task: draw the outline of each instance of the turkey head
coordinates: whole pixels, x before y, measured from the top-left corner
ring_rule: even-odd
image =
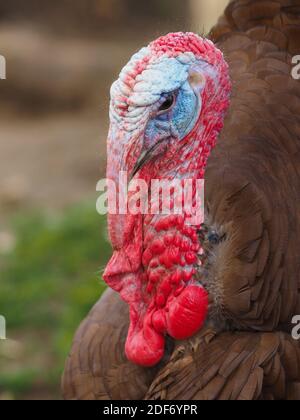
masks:
[[[221,52],[212,42],[192,33],[174,33],[160,38],[136,53],[121,72],[119,78],[111,87],[110,126],[108,138],[108,151],[107,178],[115,183],[118,194],[122,189],[120,174],[126,172],[129,182],[142,179],[150,190],[151,180],[182,182],[188,180],[192,181],[191,203],[195,204],[197,197],[196,181],[203,179],[208,158],[222,128],[225,114],[228,107],[231,88],[228,66]],[[128,193],[128,202],[122,209],[119,201],[116,213],[108,216],[109,233],[114,253],[104,272],[104,279],[109,286],[118,292],[130,308],[130,324],[126,344],[126,355],[131,361],[144,366],[153,366],[163,358],[166,335],[178,340],[190,338],[202,327],[206,319],[209,300],[201,267],[202,242],[199,238],[199,224],[191,222],[191,212],[186,211],[186,205],[180,214],[165,214],[161,211],[161,199],[158,203],[149,195],[146,204],[148,212],[133,214],[128,209],[134,193]],[[174,194],[171,208],[176,201],[184,200],[183,196]]]

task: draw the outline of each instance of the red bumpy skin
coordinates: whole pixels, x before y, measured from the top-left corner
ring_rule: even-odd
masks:
[[[108,285],[118,292],[130,307],[130,325],[126,345],[126,354],[132,362],[145,366],[152,366],[158,363],[164,355],[165,338],[167,334],[177,340],[187,339],[196,333],[203,325],[207,317],[208,305],[208,295],[197,278],[196,273],[201,247],[197,234],[199,226],[191,225],[187,222],[189,216],[184,211],[182,215],[109,215],[108,222],[111,241],[114,248],[114,253],[105,270],[104,279]],[[183,53],[192,53],[195,57],[213,68],[213,72],[205,75],[205,87],[201,93],[202,111],[194,127],[186,137],[180,140],[181,147],[178,151],[178,141],[170,142],[166,150],[153,162],[148,162],[139,172],[139,178],[144,179],[149,186],[152,179],[173,179],[176,172],[183,181],[186,176],[194,180],[203,178],[208,157],[223,126],[224,115],[228,107],[231,88],[228,72],[228,67],[221,52],[210,42],[195,34],[170,34],[155,41],[148,48],[147,55],[130,67],[129,74],[121,76],[124,86],[118,113],[118,123],[126,120],[127,113],[131,112],[130,97],[135,85],[135,81],[155,59],[162,56],[175,57]],[[116,181],[120,170],[132,171],[142,147],[138,139],[143,137],[143,132],[133,135],[132,139],[124,134],[126,127],[111,129],[108,142],[108,177]]]

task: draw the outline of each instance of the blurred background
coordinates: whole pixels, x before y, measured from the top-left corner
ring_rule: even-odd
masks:
[[[7,340],[0,341],[0,399],[60,399],[60,378],[75,330],[105,288],[101,280],[101,272],[110,254],[110,248],[107,242],[105,220],[96,213],[96,183],[105,173],[105,146],[108,118],[109,88],[123,66],[134,52],[153,39],[170,31],[191,30],[201,33],[207,32],[224,8],[228,0],[151,0],[59,0],[12,0],[0,3],[0,52],[7,60],[7,79],[0,82],[0,315],[5,316],[7,323]]]

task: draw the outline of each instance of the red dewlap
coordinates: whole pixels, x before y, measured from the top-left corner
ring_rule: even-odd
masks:
[[[160,362],[164,354],[165,344],[165,339],[167,335],[177,340],[183,340],[192,336],[200,330],[206,319],[208,308],[208,293],[194,278],[197,255],[193,248],[194,229],[187,226],[181,226],[181,232],[176,224],[175,228],[179,231],[175,234],[166,230],[159,231],[155,225],[158,236],[144,245],[144,254],[134,253],[129,245],[123,246],[122,250],[116,250],[106,268],[104,275],[104,279],[109,286],[120,293],[122,299],[130,305],[130,324],[125,349],[128,359],[136,364],[148,367],[153,366]],[[165,236],[171,240],[170,246],[165,246]],[[143,261],[143,267],[139,268],[139,261]],[[177,217],[172,222],[173,231]],[[184,250],[181,256],[180,251],[184,245]],[[142,238],[138,241],[143,244]],[[150,231],[154,229],[151,225]],[[175,241],[179,242],[177,247]]]
[[[156,365],[163,357],[165,344],[165,333],[169,334],[173,338],[179,340],[187,339],[195,334],[203,325],[206,318],[208,307],[208,295],[205,289],[199,285],[193,284],[184,288],[180,295],[176,297],[171,295],[165,307],[159,310],[148,312],[145,316],[143,320],[136,321],[139,316],[131,313],[131,321],[125,349],[128,359],[137,364],[148,367]]]
[[[182,340],[193,336],[203,325],[205,321],[208,309],[208,294],[203,287],[196,285],[191,285],[186,287],[178,297],[172,296],[169,301],[167,316],[166,315],[167,330],[168,334],[175,339]]]
[[[132,362],[142,366],[149,367],[156,365],[161,359],[163,357],[165,345],[165,340],[164,335],[154,330],[151,319],[152,317],[152,313],[148,313],[145,317],[142,325],[135,323],[136,316],[131,312],[131,321],[125,347],[126,356]]]

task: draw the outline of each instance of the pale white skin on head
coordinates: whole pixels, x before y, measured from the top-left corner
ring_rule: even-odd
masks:
[[[118,80],[113,83],[111,90],[110,121],[116,123],[121,128],[131,132],[138,128],[141,124],[148,119],[151,106],[160,101],[163,94],[175,91],[181,87],[190,77],[191,85],[198,94],[203,89],[205,82],[205,74],[216,77],[215,70],[207,63],[203,61],[197,60],[194,54],[190,52],[183,53],[175,57],[169,57],[167,54],[158,56],[148,63],[144,71],[143,71],[135,77],[133,88],[128,85],[128,78],[134,73],[135,65],[150,54],[150,50],[148,47],[142,49],[132,57],[128,64],[123,68],[119,76]],[[126,115],[121,111],[126,107]]]

